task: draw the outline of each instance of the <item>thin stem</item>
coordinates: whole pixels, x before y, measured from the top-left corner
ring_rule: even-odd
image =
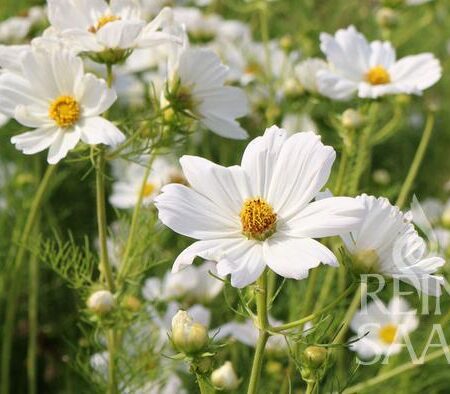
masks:
[[[27,250],[29,239],[37,219],[45,194],[48,189],[50,181],[56,169],[55,165],[49,165],[41,181],[30,208],[20,240],[13,268],[12,276],[13,280],[6,299],[6,312],[4,324],[1,357],[0,393],[7,394],[10,392],[10,378],[9,374],[13,334],[17,305],[17,299],[20,288],[18,278],[23,265]]]
[[[203,375],[199,374],[196,374],[196,378],[198,386],[199,386],[200,394],[214,394],[215,392],[215,390],[209,382],[207,378]]]
[[[254,394],[258,392],[258,385],[261,373],[264,354],[265,346],[269,337],[267,330],[268,326],[267,299],[267,274],[265,271],[257,281],[256,298],[259,335],[255,351],[249,384],[247,394]]]
[[[96,191],[97,213],[98,233],[99,237],[100,255],[100,265],[102,272],[105,276],[108,287],[111,292],[115,292],[115,286],[111,267],[109,261],[107,246],[107,226],[105,200],[105,155],[104,148],[100,146],[100,150],[97,157],[96,170]]]
[[[351,321],[356,311],[360,305],[361,299],[366,296],[367,290],[367,282],[362,282],[357,289],[354,296],[352,301],[344,317],[343,322],[339,331],[332,343],[335,344],[340,344],[344,339],[348,329]]]
[[[270,327],[269,331],[274,332],[279,332],[298,327],[309,321],[313,320],[319,317],[324,313],[333,308],[337,305],[350,294],[354,291],[356,285],[352,285],[347,289],[332,302],[325,307],[301,319],[275,327]]]
[[[314,309],[313,311],[316,312],[320,310],[324,304],[331,290],[331,288],[334,282],[334,278],[336,274],[336,269],[332,268],[329,268],[326,273],[323,282],[321,286],[321,289],[318,300],[315,304]]]
[[[29,272],[29,291],[28,314],[28,320],[29,330],[28,339],[27,362],[28,392],[30,394],[37,394],[37,349],[38,327],[39,286],[39,263],[38,258],[35,254],[30,257]],[[36,230],[34,234],[38,233]]]
[[[130,256],[132,248],[135,238],[137,229],[137,225],[140,215],[142,204],[144,197],[146,186],[151,170],[152,165],[154,160],[154,155],[151,155],[147,166],[145,170],[137,202],[134,209],[127,241],[122,259],[122,266],[119,271],[118,278],[118,283],[121,283],[124,278],[126,278],[127,274],[129,270],[130,262],[131,261]]]
[[[434,123],[435,118],[433,113],[429,113],[427,119],[423,134],[407,176],[403,184],[398,198],[396,204],[399,208],[403,207],[408,197],[412,187],[415,179],[417,175],[421,164],[423,160],[432,134]]]
[[[314,295],[314,291],[316,288],[316,284],[318,277],[319,272],[319,268],[314,268],[310,274],[308,279],[308,283],[304,299],[303,308],[301,312],[305,314],[310,312],[312,302]]]
[[[312,394],[314,390],[315,385],[315,381],[308,381],[307,384],[307,386],[305,394]]]
[[[355,385],[348,388],[343,391],[343,394],[351,394],[360,393],[367,389],[383,382],[391,378],[424,365],[426,363],[434,360],[450,352],[450,347],[447,346],[443,348],[434,352],[423,358],[422,363],[418,363],[410,362],[403,364],[393,369],[373,378],[369,379],[366,381]]]

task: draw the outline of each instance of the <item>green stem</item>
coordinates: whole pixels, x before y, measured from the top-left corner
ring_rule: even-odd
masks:
[[[395,368],[380,375],[358,384],[350,387],[344,390],[342,394],[351,394],[362,393],[367,389],[383,382],[396,376],[419,367],[426,363],[434,360],[441,357],[450,351],[450,347],[447,346],[430,354],[424,358],[422,363],[414,363],[412,362],[406,363]]]
[[[332,343],[333,344],[340,344],[345,337],[352,319],[356,311],[360,305],[361,299],[366,296],[367,290],[367,283],[362,282],[357,289],[354,296],[352,301],[345,315],[340,329],[338,333]]]
[[[398,198],[396,204],[400,209],[403,207],[408,197],[415,179],[418,173],[421,164],[423,160],[432,134],[434,123],[434,114],[429,112],[423,134],[407,176],[403,184]]]
[[[278,326],[274,327],[270,327],[270,332],[279,332],[298,327],[309,321],[313,320],[319,317],[324,313],[333,308],[337,305],[350,294],[354,291],[356,285],[352,285],[347,289],[340,295],[331,303],[325,307],[301,319],[291,322]]]
[[[257,315],[259,330],[259,335],[256,347],[247,394],[254,394],[258,392],[258,385],[261,373],[265,347],[269,336],[267,331],[268,325],[267,300],[267,272],[264,272],[257,281],[256,295]]]
[[[199,386],[200,394],[213,394],[215,393],[215,389],[212,386],[208,380],[205,376],[200,374],[196,374],[196,378],[198,386]]]
[[[27,365],[28,389],[28,394],[36,394],[37,392],[36,380],[37,376],[37,349],[38,327],[39,276],[39,263],[38,258],[35,254],[30,257],[29,274],[29,291],[28,314],[29,335],[28,336]],[[36,230],[34,234],[39,234]]]
[[[337,270],[333,268],[329,268],[326,273],[323,282],[321,286],[321,289],[318,300],[315,304],[314,309],[313,311],[316,312],[320,310],[325,303],[326,298],[327,299],[332,287],[336,273]]]
[[[154,158],[154,155],[151,155],[147,166],[145,170],[137,202],[134,209],[129,232],[125,249],[122,259],[122,266],[119,271],[118,278],[118,284],[122,283],[122,280],[126,277],[130,267],[130,263],[131,259],[130,256],[136,235],[138,221],[140,217],[141,208],[144,197],[146,185],[150,174]]]
[[[27,250],[29,239],[37,219],[45,194],[48,189],[51,178],[56,168],[54,165],[49,165],[42,179],[32,202],[19,243],[18,249],[14,263],[12,274],[12,285],[8,293],[6,301],[6,312],[4,324],[1,357],[0,394],[9,394],[10,390],[10,375],[9,377],[12,343],[15,319],[17,307],[17,299],[20,289],[19,277],[23,265]]]
[[[315,381],[308,381],[307,384],[307,386],[305,394],[312,394],[314,390],[315,385]]]

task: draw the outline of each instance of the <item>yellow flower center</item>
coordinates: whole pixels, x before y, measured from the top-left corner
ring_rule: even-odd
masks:
[[[248,238],[263,241],[272,235],[276,230],[277,214],[274,212],[272,207],[264,199],[257,197],[258,198],[249,199],[245,201],[241,210],[240,216],[243,234]]]
[[[366,80],[372,85],[379,85],[386,84],[390,82],[390,76],[388,71],[382,66],[373,66],[367,73],[366,76]]]
[[[148,197],[154,193],[156,189],[156,186],[152,183],[149,182],[144,185],[143,192],[143,198]]]
[[[92,26],[87,30],[92,33],[96,33],[98,31],[107,24],[111,22],[117,21],[121,19],[119,16],[111,15],[106,15],[99,18],[95,26]]]
[[[79,120],[81,111],[79,103],[71,96],[60,96],[52,102],[49,108],[49,117],[54,120],[57,125],[62,128],[67,128],[72,126]]]
[[[379,330],[379,339],[382,341],[387,344],[391,344],[395,341],[397,334],[397,326],[396,326],[392,324],[388,324],[384,326]]]

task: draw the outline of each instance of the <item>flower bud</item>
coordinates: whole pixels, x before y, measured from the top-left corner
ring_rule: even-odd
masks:
[[[448,205],[445,209],[442,215],[441,221],[442,221],[443,226],[447,228],[450,228],[450,205],[446,204]]]
[[[362,114],[358,111],[350,108],[350,109],[345,110],[342,115],[341,121],[343,126],[348,129],[357,129],[362,126],[364,122],[364,118]]]
[[[208,335],[206,327],[199,323],[193,321],[192,317],[185,311],[179,310],[172,320],[172,341],[177,350],[186,353],[195,353],[200,351],[207,345],[208,339]]]
[[[398,22],[398,13],[394,10],[388,7],[384,7],[379,9],[376,13],[376,20],[379,26],[386,28],[390,28],[396,26]]]
[[[374,171],[372,175],[374,182],[380,185],[386,186],[387,185],[391,182],[391,177],[388,171],[384,169],[378,169]]]
[[[327,353],[328,353],[326,348],[317,346],[309,346],[304,350],[303,355],[306,364],[309,368],[313,369],[317,369],[321,367],[323,365],[327,358]]]
[[[377,273],[379,269],[379,257],[375,250],[368,249],[370,250],[364,250],[356,252],[353,256],[353,268],[356,273],[361,274]]]
[[[140,300],[136,297],[131,295],[127,296],[126,296],[123,302],[123,307],[133,312],[136,312],[140,310],[141,304]]]
[[[227,361],[223,366],[213,371],[211,375],[211,381],[214,386],[219,390],[235,390],[239,385],[239,380],[234,370],[231,362]]]
[[[110,291],[106,290],[101,290],[95,292],[91,294],[87,301],[87,305],[90,311],[96,314],[100,315],[104,315],[110,312],[115,306],[115,299],[113,295]]]
[[[280,40],[280,47],[287,52],[288,52],[292,49],[294,44],[293,39],[291,35],[284,35]]]

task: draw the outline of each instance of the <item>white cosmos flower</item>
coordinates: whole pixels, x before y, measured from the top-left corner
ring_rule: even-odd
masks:
[[[228,72],[228,68],[222,64],[218,56],[213,52],[207,49],[196,49],[186,48],[174,57],[169,64],[170,95],[169,100],[173,106],[191,112],[206,127],[215,133],[223,137],[237,139],[245,139],[248,135],[235,119],[246,115],[249,111],[247,98],[243,90],[236,87],[224,85]]]
[[[224,286],[223,282],[213,277],[210,272],[217,276],[216,265],[214,262],[209,261],[199,266],[189,266],[185,269],[179,272],[175,273],[168,271],[161,280],[158,278],[151,278],[147,279],[142,290],[143,297],[150,301],[157,299],[167,300],[172,299],[182,299],[197,302],[206,302],[210,301],[218,295]]]
[[[85,52],[103,52],[110,49],[121,49],[125,50],[162,44],[174,38],[160,30],[163,24],[171,19],[170,9],[164,8],[149,24],[143,19],[141,7],[138,2],[130,0],[112,0],[108,3],[104,0],[48,0],[48,16],[52,27],[56,29],[59,33],[80,51]]]
[[[191,187],[173,184],[165,186],[155,200],[160,220],[173,230],[183,235],[200,240],[182,252],[175,261],[173,268],[174,273],[192,263],[195,256],[217,261],[217,270],[220,276],[231,274],[232,286],[243,287],[255,281],[267,266],[283,277],[299,279],[307,278],[309,269],[319,266],[320,262],[337,267],[338,261],[331,251],[314,239],[341,234],[358,227],[362,210],[361,204],[353,198],[341,197],[311,202],[327,182],[335,156],[333,148],[322,144],[320,137],[310,132],[293,134],[290,138],[286,131],[274,126],[266,130],[264,136],[254,139],[246,148],[240,166],[222,167],[200,157],[184,156],[179,160],[185,176]]]
[[[359,229],[344,237],[343,240],[347,248],[354,258],[355,262],[363,273],[374,272],[398,279],[410,284],[425,293],[430,295],[439,296],[444,279],[440,276],[433,275],[446,261],[440,257],[426,255],[426,243],[418,234],[411,222],[411,215],[405,215],[396,207],[391,205],[386,198],[369,196],[364,194],[355,198],[364,205],[365,209],[363,220]]]
[[[337,30],[335,37],[323,32],[320,37],[322,50],[326,56],[330,66],[330,70],[322,70],[318,72],[318,79],[319,89],[322,94],[334,99],[341,100],[350,99],[356,92],[360,98],[375,98],[389,94],[420,94],[439,80],[442,72],[439,61],[430,53],[426,53],[410,56],[397,60],[395,50],[389,42],[376,41],[368,43],[365,37],[352,26],[345,29]]]
[[[147,155],[132,162],[123,159],[119,159],[113,162],[113,172],[114,176],[117,180],[112,185],[112,193],[108,201],[116,208],[125,209],[133,208],[137,203],[140,195],[147,164],[149,160]],[[153,162],[151,170],[143,191],[143,199],[142,203],[146,205],[150,204],[155,196],[159,193],[162,186],[169,183],[183,183],[184,179],[180,169],[168,159],[164,157],[156,157]]]
[[[351,324],[351,328],[357,335],[360,339],[351,344],[350,348],[359,354],[359,358],[368,359],[378,355],[391,355],[399,353],[402,348],[403,338],[412,332],[418,327],[419,321],[416,315],[416,310],[411,310],[407,302],[403,298],[395,297],[386,306],[378,299],[357,312],[353,318]]]
[[[320,70],[328,70],[328,64],[324,60],[317,58],[309,58],[299,63],[295,68],[295,73],[299,81],[305,90],[311,93],[319,93],[319,88],[317,79],[317,75]]]
[[[0,75],[0,111],[12,117],[25,126],[36,129],[13,137],[11,141],[25,154],[34,154],[49,148],[48,163],[55,164],[66,156],[68,152],[76,146],[80,139],[87,144],[104,144],[112,146],[119,144],[124,140],[124,135],[110,122],[99,116],[115,102],[117,96],[112,90],[107,88],[105,81],[84,72],[82,60],[65,51],[53,49],[49,51],[39,48],[33,48],[21,55],[21,73],[7,72]]]

